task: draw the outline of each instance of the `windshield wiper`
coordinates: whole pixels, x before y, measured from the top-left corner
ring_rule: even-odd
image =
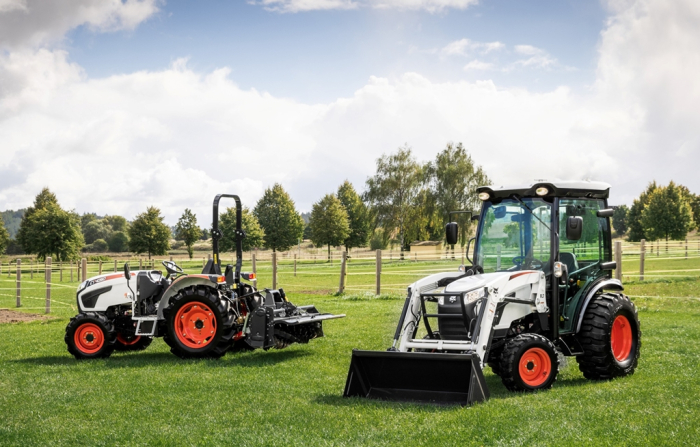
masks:
[[[550,232],[551,233],[552,231],[550,227],[536,215],[535,215],[533,210],[515,194],[512,194],[511,197],[516,200],[524,206],[531,214],[534,217],[544,225]],[[557,235],[558,237],[558,232]]]

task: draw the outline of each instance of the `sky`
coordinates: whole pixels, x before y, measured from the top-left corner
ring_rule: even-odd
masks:
[[[496,185],[530,183],[534,179],[599,180],[611,183],[611,204],[631,203],[652,179],[663,184],[673,180],[700,194],[700,32],[700,3],[696,0],[533,0],[51,0],[0,0],[0,210],[28,207],[43,186],[56,193],[62,206],[80,213],[119,214],[131,219],[151,205],[161,208],[166,221],[173,225],[186,207],[196,212],[202,226],[211,222],[211,201],[216,193],[235,193],[250,208],[275,181],[282,184],[303,212],[348,178],[361,193],[378,157],[408,145],[420,162],[430,161],[449,142],[461,142]]]

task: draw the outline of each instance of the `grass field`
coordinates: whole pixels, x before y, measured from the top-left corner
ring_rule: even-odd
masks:
[[[280,266],[280,284],[296,304],[315,304],[323,311],[347,314],[347,318],[325,323],[326,338],[280,350],[230,354],[219,360],[181,360],[170,354],[166,345],[158,338],[145,353],[117,353],[105,360],[79,362],[67,353],[62,337],[69,317],[75,314],[74,284],[54,285],[52,320],[0,325],[0,445],[15,445],[393,445],[697,445],[700,438],[700,307],[699,259],[658,260],[646,270],[689,270],[682,275],[641,282],[630,277],[625,287],[639,308],[643,335],[642,357],[635,375],[607,382],[590,382],[582,377],[573,358],[568,360],[552,390],[531,394],[508,393],[487,367],[485,373],[492,399],[472,407],[441,407],[341,398],[352,349],[385,349],[390,344],[406,285],[432,270],[454,269],[456,262],[405,262],[384,266],[382,281],[388,293],[377,299],[371,298],[374,282],[372,263],[352,260],[349,265],[348,296],[333,296],[338,284],[338,265],[301,265],[295,278],[290,263]],[[43,305],[43,283],[35,277],[34,283],[25,283],[22,311],[39,313]],[[14,308],[14,280],[0,279],[0,308]],[[258,268],[260,286],[270,285],[270,269],[264,264]]]

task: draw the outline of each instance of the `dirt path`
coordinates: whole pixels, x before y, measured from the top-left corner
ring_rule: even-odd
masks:
[[[7,309],[0,309],[0,324],[5,323],[9,323],[26,322],[46,319],[47,317],[42,315],[25,313],[11,310]]]

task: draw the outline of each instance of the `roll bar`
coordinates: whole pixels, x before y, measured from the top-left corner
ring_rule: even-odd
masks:
[[[240,199],[237,195],[227,194],[218,194],[215,198],[213,204],[212,236],[213,250],[213,262],[210,269],[210,274],[221,274],[221,264],[219,249],[219,240],[224,235],[219,228],[219,203],[222,198],[234,198],[236,205],[236,227],[235,231],[236,251],[236,260],[234,282],[239,283],[242,264],[242,241],[246,235],[242,228],[242,207]]]

